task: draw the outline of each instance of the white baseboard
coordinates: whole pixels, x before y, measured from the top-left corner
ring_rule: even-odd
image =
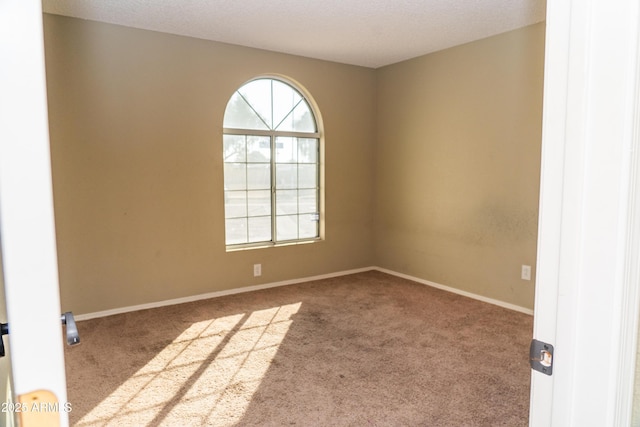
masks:
[[[135,311],[185,303],[201,300],[236,294],[271,288],[330,278],[374,270],[374,267],[366,267],[364,268],[356,269],[308,277],[245,287],[238,288],[201,294],[185,297],[143,304],[102,311],[74,316],[76,321],[79,321],[103,317]]]
[[[318,280],[326,279],[375,270],[381,272],[413,281],[439,289],[457,294],[519,312],[531,315],[533,315],[533,310],[512,304],[464,291],[394,271],[374,266],[349,270],[326,274],[264,284],[232,289],[201,294],[185,297],[137,305],[102,311],[92,313],[82,314],[75,316],[76,321],[86,320],[103,317],[135,311],[148,309],[191,302],[224,296],[283,286]]]
[[[498,300],[486,297],[458,289],[443,285],[433,282],[390,270],[378,267],[374,267],[371,269],[378,271],[413,281],[432,287],[449,292],[461,295],[470,298],[495,305],[508,309],[530,315],[534,314],[533,310],[524,307]]]

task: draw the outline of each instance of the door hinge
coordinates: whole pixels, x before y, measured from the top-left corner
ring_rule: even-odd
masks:
[[[552,375],[553,367],[553,355],[554,349],[553,345],[533,339],[530,346],[530,364],[532,369],[547,375]]]

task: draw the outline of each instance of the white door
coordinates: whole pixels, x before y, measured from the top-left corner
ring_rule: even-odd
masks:
[[[0,230],[9,332],[10,349],[13,377],[14,402],[35,391],[44,390],[54,394],[59,404],[60,425],[68,426],[66,386],[63,352],[63,333],[60,310],[49,149],[41,0],[0,0]],[[48,412],[54,411],[55,406],[49,404],[36,408]],[[23,411],[29,408],[13,406],[16,410]]]
[[[532,371],[530,426],[629,426],[630,419],[638,311],[640,256],[640,8],[637,0],[548,0],[543,125],[543,144],[537,274],[534,327],[534,338],[555,346],[552,377]]]

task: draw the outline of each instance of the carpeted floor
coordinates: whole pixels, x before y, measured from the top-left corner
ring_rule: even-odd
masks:
[[[365,273],[78,322],[82,345],[66,349],[68,397],[74,408],[70,415],[72,425],[85,426],[524,426],[528,425],[530,373],[527,359],[533,321],[532,317],[378,272]]]

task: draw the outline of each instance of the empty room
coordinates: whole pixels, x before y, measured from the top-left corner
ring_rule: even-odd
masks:
[[[529,346],[533,333],[538,254],[546,24],[544,2],[524,1],[512,8],[448,8],[440,4],[346,2],[302,7],[190,3],[187,7],[45,1],[42,17],[60,310],[74,313],[79,339],[72,318],[63,316],[70,345],[64,351],[67,395],[60,397],[72,425],[528,425],[530,391]]]
[[[532,2],[512,20],[494,11],[478,10],[458,18],[455,11],[442,11],[438,17],[462,31],[477,20],[487,28],[421,46],[422,52],[376,49],[404,19],[415,30],[409,11],[385,11],[382,4],[360,13],[370,21],[371,50],[353,54],[330,41],[331,52],[303,55],[206,39],[193,22],[191,36],[110,19],[110,11],[46,2],[43,20],[54,207],[61,308],[75,314],[81,345],[65,348],[70,421],[75,425],[527,425],[529,404],[528,347],[532,332],[540,169],[545,24],[543,5]],[[291,22],[292,30],[278,34],[295,40],[303,27]],[[260,28],[258,16],[232,24]],[[324,33],[340,23],[318,23]],[[417,25],[432,12],[421,7]],[[185,22],[196,17],[198,11],[184,12]]]
[[[0,375],[3,425],[91,426],[122,425],[457,425],[612,426],[639,425],[637,358],[640,308],[640,71],[640,5],[634,0],[568,0],[466,3],[463,8],[439,2],[262,2],[98,2],[11,0],[0,2],[0,278]]]
[[[535,4],[517,27],[412,58],[381,59],[362,51],[362,65],[319,59],[54,14],[43,16],[61,306],[76,313],[82,345],[66,349],[71,422],[81,425],[475,425],[527,425],[529,385],[528,346],[531,337],[534,281],[522,279],[521,266],[535,266],[540,169],[545,11]],[[295,98],[278,118],[275,106],[265,114],[260,105],[265,96]],[[297,119],[279,135],[281,118],[306,113],[312,123]],[[300,160],[281,160],[288,151],[297,151]],[[234,120],[234,114],[261,118],[255,127],[247,117]],[[245,107],[239,114],[232,109],[234,98]],[[286,200],[290,192],[299,193],[293,205]],[[257,26],[257,16],[242,25]],[[293,179],[284,174],[293,163]],[[287,37],[298,38],[295,26]]]

